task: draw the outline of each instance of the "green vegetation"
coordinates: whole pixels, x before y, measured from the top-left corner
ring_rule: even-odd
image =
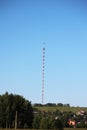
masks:
[[[30,102],[21,96],[19,95],[8,94],[8,92],[4,93],[6,94],[0,95],[0,128],[30,128],[32,127],[33,115],[33,109]]]
[[[64,107],[60,106],[50,106],[52,107],[46,106],[41,107],[43,106],[36,106],[34,107],[38,109],[38,110],[47,112],[48,111],[55,112],[57,110],[61,111],[62,113],[62,111],[67,112],[71,111],[75,113],[81,110],[86,111],[87,113],[87,107],[72,107],[62,106]]]
[[[66,128],[63,130],[87,130],[87,128]]]
[[[59,104],[51,103],[49,103],[44,105],[40,104],[36,104],[32,105],[30,101],[27,100],[23,97],[19,95],[8,94],[8,92],[4,93],[6,94],[0,95],[0,128],[8,130],[9,129],[29,129],[50,129],[67,130],[72,130],[73,127],[75,129],[73,130],[77,130],[78,127],[79,129],[82,130],[86,130],[84,129],[80,129],[81,128],[87,128],[87,108],[81,107],[70,107],[70,105],[68,104],[57,103]]]
[[[63,128],[87,128],[87,108],[85,107],[70,107],[70,105],[69,104],[65,104],[59,103],[57,105],[53,103],[53,104],[51,103],[50,103],[43,105],[39,104],[35,104],[34,107],[34,108],[37,112],[39,117],[40,116],[42,115],[42,118],[45,117],[45,121],[47,122],[43,123],[48,125],[46,126],[45,124],[46,128],[49,128],[49,124],[46,123],[49,122],[50,122],[49,119],[51,119],[52,124],[54,122],[54,118],[57,122],[57,124],[58,126],[56,127],[61,126]],[[51,125],[50,129],[56,128],[54,127],[52,128],[51,124],[50,127]],[[48,121],[46,120],[47,118],[49,120]],[[39,122],[41,121],[40,119]],[[54,124],[53,126],[55,126]],[[34,128],[36,128],[35,126]]]
[[[87,128],[64,128],[64,130],[87,130]],[[37,130],[35,129],[16,129],[17,130]],[[10,129],[3,129],[4,128],[0,129],[1,130],[10,130]],[[43,129],[38,129],[41,130],[45,130]],[[16,130],[15,129],[11,129],[12,130]],[[48,130],[50,129],[45,129]]]

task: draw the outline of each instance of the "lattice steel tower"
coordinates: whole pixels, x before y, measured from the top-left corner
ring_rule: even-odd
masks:
[[[42,105],[44,102],[44,78],[45,74],[44,76],[45,72],[45,47],[43,47],[42,50]]]

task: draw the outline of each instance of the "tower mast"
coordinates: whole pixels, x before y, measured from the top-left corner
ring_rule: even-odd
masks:
[[[43,47],[42,50],[42,105],[44,102],[44,80],[45,68],[45,47]]]

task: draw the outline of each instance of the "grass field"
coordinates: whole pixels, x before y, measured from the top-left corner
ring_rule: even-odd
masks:
[[[87,113],[87,107],[58,107],[60,106],[50,107],[46,106],[40,107],[41,106],[37,107],[34,107],[41,111],[47,111],[45,112],[50,111],[52,112],[57,110],[62,111],[66,111],[67,112],[71,111],[75,113],[81,110],[86,111]]]

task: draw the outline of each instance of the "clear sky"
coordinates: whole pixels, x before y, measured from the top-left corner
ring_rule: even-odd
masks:
[[[42,51],[43,43],[45,42],[46,53],[45,64],[45,79],[44,100],[44,104],[49,102],[54,103],[64,103],[64,104],[68,103],[72,106],[87,106],[87,0],[0,0],[0,94],[7,92],[15,94],[20,94],[33,103],[41,103],[42,99],[41,100],[42,90]]]

